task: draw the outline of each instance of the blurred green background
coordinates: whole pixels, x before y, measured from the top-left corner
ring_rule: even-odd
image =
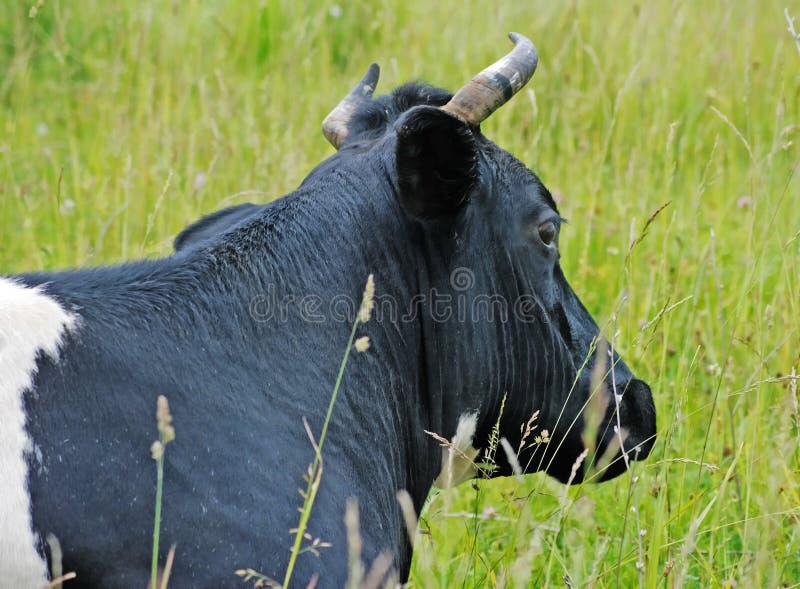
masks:
[[[422,79],[453,90],[510,48],[507,31],[520,31],[537,43],[541,64],[530,85],[482,126],[486,134],[537,172],[559,200],[562,214],[571,221],[561,240],[563,267],[576,291],[618,346],[633,369],[654,387],[659,414],[659,440],[650,459],[613,483],[563,488],[541,475],[465,485],[454,491],[435,493],[423,518],[412,584],[417,587],[552,586],[599,587],[800,587],[800,416],[796,378],[800,361],[800,53],[787,30],[786,2],[745,0],[736,2],[424,2],[419,0],[336,3],[319,0],[242,2],[69,1],[0,0],[0,273],[94,265],[169,254],[173,235],[200,215],[234,203],[269,201],[295,188],[314,165],[333,152],[320,133],[320,122],[374,60],[383,66],[378,93],[411,79]],[[787,8],[800,21],[800,3]]]

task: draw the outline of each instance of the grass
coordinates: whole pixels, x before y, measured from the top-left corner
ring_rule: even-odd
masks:
[[[483,125],[485,133],[536,170],[561,201],[561,213],[572,221],[562,237],[562,264],[573,286],[637,373],[653,386],[659,415],[659,439],[650,459],[611,483],[563,488],[542,475],[470,484],[434,494],[421,518],[412,583],[419,587],[547,586],[612,587],[800,586],[800,415],[796,375],[800,369],[800,54],[788,32],[783,7],[800,19],[800,7],[783,0],[724,2],[526,2],[496,5],[467,0],[454,6],[413,0],[334,4],[320,0],[255,2],[53,1],[40,2],[4,0],[0,22],[0,272],[93,265],[167,253],[175,233],[203,213],[245,201],[266,202],[294,188],[314,164],[332,152],[320,133],[320,122],[374,59],[384,67],[379,92],[418,76],[453,90],[510,47],[504,34],[515,29],[535,40],[541,65],[530,86]]]
[[[289,587],[294,567],[298,556],[303,552],[302,545],[307,536],[307,526],[319,487],[323,469],[322,451],[332,414],[351,351],[360,344],[354,344],[358,327],[369,320],[373,304],[374,288],[373,276],[370,274],[368,278],[357,318],[354,322],[351,331],[332,392],[318,442],[314,437],[307,422],[303,421],[310,440],[315,450],[315,457],[307,472],[307,488],[302,494],[303,504],[300,510],[301,515],[297,529],[291,531],[294,535],[294,541],[282,586]],[[367,347],[369,340],[367,336],[363,336],[357,341],[366,342]],[[311,541],[319,544],[319,538]],[[366,351],[366,346],[359,351]]]
[[[164,463],[164,456],[167,445],[175,439],[175,431],[172,421],[167,398],[161,394],[157,399],[157,420],[159,436],[158,440],[154,441],[151,447],[151,454],[157,465],[157,480],[155,496],[154,519],[154,528],[152,548],[151,571],[149,589],[167,589],[172,560],[175,552],[175,544],[171,547],[161,580],[159,580],[158,558],[159,552],[162,501],[163,497]]]

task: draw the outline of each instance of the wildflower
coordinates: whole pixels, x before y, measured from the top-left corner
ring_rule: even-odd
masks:
[[[364,352],[368,350],[370,346],[370,341],[368,336],[362,336],[364,337],[357,338],[354,343],[354,346],[357,352]]]
[[[369,321],[374,305],[374,291],[375,293],[374,279],[372,273],[368,277],[358,315],[358,319],[361,323],[365,323]]]

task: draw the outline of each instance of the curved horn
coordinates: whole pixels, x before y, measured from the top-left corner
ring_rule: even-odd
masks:
[[[362,101],[371,99],[379,78],[380,68],[376,63],[372,63],[359,83],[328,115],[324,120],[322,124],[323,133],[327,140],[338,150],[346,139],[349,131],[349,124],[354,112]]]
[[[537,50],[531,41],[521,34],[511,32],[509,36],[515,46],[508,54],[482,71],[458,91],[448,103],[441,108],[447,112],[472,125],[477,126],[507,101],[529,81],[535,71],[538,61]]]

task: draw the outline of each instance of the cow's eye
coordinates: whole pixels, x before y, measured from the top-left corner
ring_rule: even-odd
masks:
[[[542,241],[545,245],[549,245],[553,243],[557,235],[557,228],[554,222],[549,221],[539,225],[538,230],[539,235]]]

